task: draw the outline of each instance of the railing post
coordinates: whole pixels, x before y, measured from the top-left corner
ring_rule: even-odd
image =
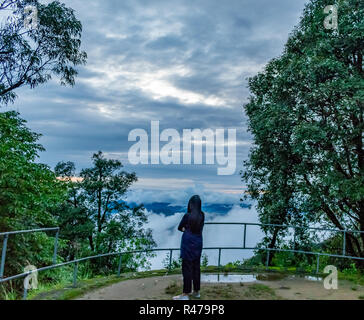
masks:
[[[73,280],[73,287],[76,287],[77,285],[77,276],[78,268],[78,264],[76,261],[74,264]]]
[[[58,246],[59,230],[57,230],[55,238],[54,247],[53,263],[54,264],[56,264]]]
[[[246,247],[246,234],[247,226],[248,225],[244,224],[244,240],[243,244],[244,250]]]
[[[220,269],[221,263],[221,250],[223,249],[219,248],[218,251],[219,249],[218,262],[218,269]]]
[[[5,265],[6,254],[7,246],[8,234],[6,234],[5,236],[4,234],[3,242],[2,253],[1,257],[0,272],[0,279],[3,278]]]
[[[118,271],[117,276],[120,277],[121,271],[122,258],[122,254],[120,254],[118,267]]]
[[[294,226],[294,237],[293,246],[293,250],[296,250],[296,229]]]
[[[170,250],[169,268],[168,270],[171,270],[172,266],[172,258],[173,250]]]
[[[343,254],[345,257],[346,253],[346,230],[344,230],[343,235]]]
[[[23,293],[23,300],[26,300],[27,298],[28,289],[29,281],[27,281],[25,280],[28,275],[23,279],[24,288]]]
[[[266,265],[266,269],[268,269],[269,265],[270,251],[271,250],[267,250]]]
[[[319,272],[319,266],[320,260],[320,256],[321,255],[317,254],[317,259],[316,274],[320,273]]]
[[[24,287],[23,296],[23,300],[27,300],[27,289],[25,285]]]

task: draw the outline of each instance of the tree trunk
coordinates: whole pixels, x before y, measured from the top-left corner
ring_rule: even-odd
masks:
[[[279,228],[277,226],[274,230],[272,238],[268,246],[268,248],[273,248],[275,247],[278,235]],[[275,254],[275,251],[270,251],[269,260],[269,265],[271,265],[273,258]]]
[[[94,251],[93,237],[91,236],[87,237],[89,238],[89,242],[91,250]]]

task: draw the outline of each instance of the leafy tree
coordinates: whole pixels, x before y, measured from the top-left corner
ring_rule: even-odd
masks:
[[[100,151],[92,156],[93,167],[81,170],[78,181],[72,182],[71,178],[75,179],[74,164],[70,162],[60,163],[56,166],[56,172],[61,177],[68,180],[69,186],[69,199],[62,207],[58,209],[60,221],[67,222],[70,218],[77,227],[74,231],[73,238],[77,236],[81,238],[79,231],[83,230],[82,239],[88,238],[89,250],[94,253],[108,253],[120,250],[138,250],[151,248],[155,245],[150,228],[146,230],[142,227],[148,221],[143,206],[129,207],[123,199],[130,186],[137,180],[135,173],[128,173],[122,170],[123,166],[119,160],[106,159]],[[132,255],[123,261],[123,266],[127,266],[132,269],[146,263],[145,255],[139,255],[137,260]],[[114,261],[110,259],[107,262],[112,268]],[[71,216],[76,209],[78,215]]]
[[[77,73],[75,66],[86,63],[86,53],[80,50],[81,44],[80,40],[82,29],[81,23],[75,18],[73,10],[57,1],[44,5],[35,0],[0,0],[0,14],[3,18],[9,11],[11,13],[0,27],[0,104],[7,104],[14,101],[16,97],[14,90],[22,86],[29,86],[33,88],[49,80],[54,75],[59,77],[62,85],[73,85]],[[40,151],[44,151],[43,147],[37,143],[40,135],[30,131],[16,112],[6,112],[0,114],[0,231],[7,231],[56,226],[57,220],[54,216],[54,211],[67,197],[67,190],[64,184],[56,179],[55,175],[48,166],[36,162]],[[22,272],[24,266],[30,263],[39,267],[51,264],[52,260],[54,239],[50,238],[44,233],[34,233],[9,236],[5,273],[11,275]],[[27,29],[24,23],[27,14],[25,10],[29,4],[37,8],[37,28]],[[63,248],[62,240],[58,247]]]
[[[266,235],[260,245],[269,248],[279,247],[281,238],[291,231],[286,228],[278,227],[274,225],[292,224],[302,227],[307,225],[304,215],[300,214],[295,196],[295,186],[294,181],[297,158],[292,152],[292,145],[291,140],[293,135],[294,121],[289,113],[295,102],[286,98],[287,94],[279,86],[271,84],[287,63],[284,58],[272,60],[267,66],[264,74],[260,74],[249,81],[250,89],[255,95],[245,109],[249,119],[249,127],[254,137],[255,146],[252,150],[249,161],[244,162],[248,170],[243,172],[243,179],[249,182],[249,196],[258,199],[258,210],[261,223],[273,225],[262,227]],[[274,107],[266,107],[265,103],[269,104],[275,100]],[[269,258],[271,262],[276,252],[272,251]],[[297,250],[297,242],[294,246]]]
[[[364,41],[364,3],[358,0],[329,1],[323,0],[312,0],[306,7],[300,23],[291,34],[282,55],[269,63],[264,71],[249,80],[249,85],[252,95],[245,109],[249,119],[249,127],[254,136],[255,145],[252,149],[249,160],[245,164],[247,169],[243,174],[243,180],[248,182],[250,196],[258,200],[258,208],[262,222],[272,221],[283,223],[295,221],[304,225],[316,222],[339,229],[364,230],[364,155],[363,144],[364,80],[363,63]],[[346,250],[348,255],[364,257],[364,235],[347,233]],[[338,5],[338,30],[325,29],[323,24],[325,17],[324,8],[334,3]],[[268,239],[272,239],[273,230],[267,230]],[[281,240],[287,232],[281,229]]]
[[[40,151],[43,151],[43,147],[37,143],[40,135],[34,133],[25,126],[25,121],[20,118],[17,112],[10,112],[0,113],[0,232],[56,226],[55,220],[51,213],[53,209],[66,197],[66,191],[62,183],[56,180],[56,176],[48,166],[36,162]],[[9,236],[5,273],[11,275],[22,272],[22,268],[29,262],[40,267],[52,259],[53,240],[42,234],[32,234],[30,235]]]
[[[46,5],[41,4],[38,0],[0,0],[0,13],[6,9],[12,12],[6,21],[0,28],[0,103],[6,103],[13,102],[16,97],[14,90],[22,86],[29,86],[33,88],[51,79],[52,75],[60,77],[61,85],[74,85],[74,79],[77,74],[75,66],[86,63],[86,53],[80,50],[82,26],[75,16],[74,11],[58,1],[54,1]],[[29,5],[37,7],[37,28],[27,28],[24,23],[27,16],[24,8]]]
[[[77,182],[75,165],[71,162],[59,162],[55,168],[55,172],[58,178],[66,183],[68,190],[68,199],[61,204],[54,212],[54,215],[57,219],[57,223],[60,228],[60,237],[66,241],[68,245],[61,254],[68,260],[74,260],[77,255],[87,254],[91,250],[84,250],[85,244],[92,236],[94,228],[94,224],[87,209],[84,205],[83,196],[81,192],[81,188],[80,183]]]

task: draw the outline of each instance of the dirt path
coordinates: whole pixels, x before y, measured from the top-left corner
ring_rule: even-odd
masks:
[[[324,288],[323,281],[313,281],[297,277],[293,277],[275,281],[260,281],[274,290],[281,298],[291,300],[357,300],[359,297],[364,295],[364,287],[362,286],[356,285],[349,281],[339,280],[337,290],[328,290]]]
[[[364,287],[352,283],[348,281],[339,281],[339,288],[336,290],[326,290],[323,285],[323,281],[312,281],[304,278],[292,277],[288,277],[283,279],[271,281],[258,280],[246,283],[242,282],[238,283],[202,283],[201,294],[201,299],[206,300],[222,299],[235,300],[257,299],[261,300],[274,299],[305,300],[348,300],[359,299],[359,296],[364,296]],[[169,300],[175,295],[180,293],[182,289],[182,279],[181,275],[169,275],[147,278],[122,281],[105,288],[95,290],[79,298],[79,300],[158,300]]]

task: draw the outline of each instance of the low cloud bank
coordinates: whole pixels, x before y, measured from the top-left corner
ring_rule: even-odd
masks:
[[[239,189],[234,193],[225,193],[220,190],[229,187],[222,185],[217,185],[213,186],[218,190],[209,190],[204,184],[200,184],[186,181],[193,186],[186,187],[183,181],[181,183],[180,179],[166,179],[165,181],[149,179],[148,184],[153,184],[158,187],[155,189],[151,189],[149,185],[145,185],[146,188],[134,188],[127,193],[127,202],[143,203],[162,202],[167,202],[176,205],[187,205],[188,201],[193,194],[199,194],[204,203],[215,204],[217,203],[222,204],[238,204],[243,193],[243,189]],[[177,184],[180,184],[180,188],[175,189]],[[177,180],[174,185],[171,181]],[[144,183],[148,179],[143,179]]]
[[[148,212],[148,223],[145,227],[153,229],[153,236],[157,244],[157,248],[179,248],[182,235],[183,234],[176,229],[185,212],[177,213],[173,215],[169,216]],[[205,225],[203,233],[203,241],[204,247],[243,247],[244,227],[240,225]],[[254,206],[250,209],[244,208],[236,205],[225,215],[206,214],[206,222],[239,222],[258,223],[258,216]],[[222,250],[221,263],[223,264],[249,258],[253,256],[253,250]],[[253,247],[262,239],[263,234],[259,227],[255,226],[247,226],[246,246]],[[157,256],[151,259],[151,269],[157,269],[163,268],[163,260],[167,257],[167,252],[159,252]],[[217,265],[218,259],[218,250],[204,250],[203,253],[207,255],[209,264],[213,265]],[[173,251],[173,258],[179,258],[179,251]]]

